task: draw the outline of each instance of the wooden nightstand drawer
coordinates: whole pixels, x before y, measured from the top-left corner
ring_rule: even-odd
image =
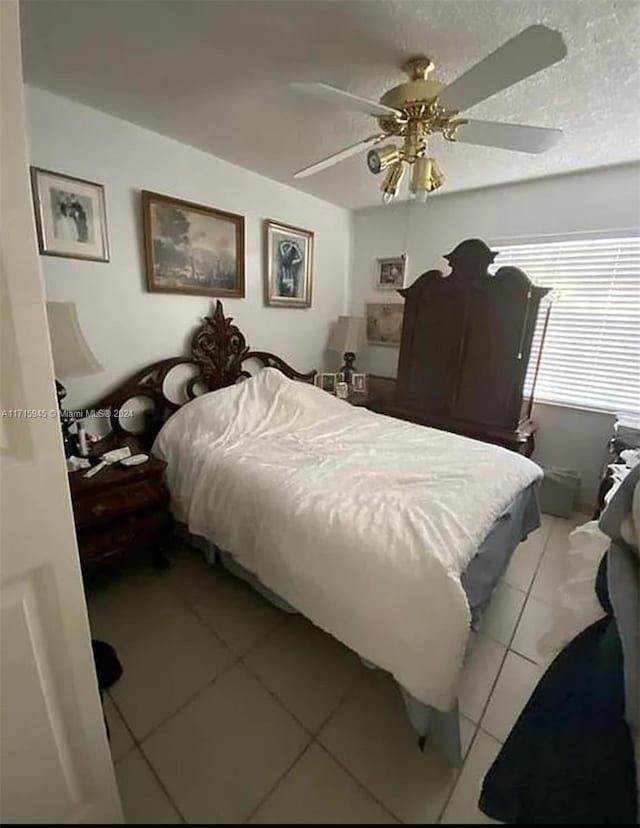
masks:
[[[125,514],[149,507],[166,503],[168,498],[166,488],[160,478],[152,478],[129,483],[118,487],[112,487],[97,493],[93,496],[74,500],[74,511],[76,526],[80,528],[84,527]]]
[[[133,551],[144,548],[157,541],[164,532],[168,532],[171,526],[171,517],[167,511],[160,509],[152,509],[145,512],[138,512],[113,523],[109,526],[83,530],[78,533],[78,541],[81,563],[85,567],[104,563],[109,560],[120,558]]]

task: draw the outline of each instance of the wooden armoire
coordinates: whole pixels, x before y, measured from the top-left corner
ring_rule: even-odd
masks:
[[[452,268],[449,275],[435,269],[424,273],[409,287],[398,292],[406,298],[397,377],[393,393],[371,405],[378,412],[505,446],[528,455],[532,452],[536,427],[531,418],[532,395],[523,401],[523,386],[530,359],[539,360],[539,353],[532,355],[532,342],[541,299],[549,290],[534,286],[524,272],[514,267],[501,267],[494,275],[487,272],[496,255],[485,243],[477,239],[462,241],[446,258]]]

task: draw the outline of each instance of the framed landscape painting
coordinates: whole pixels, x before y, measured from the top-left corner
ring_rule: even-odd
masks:
[[[244,217],[205,206],[143,190],[142,194],[147,286],[149,291],[158,292],[241,298],[245,295],[244,249]]]
[[[40,254],[105,262],[109,261],[108,239],[104,187],[97,183],[38,168],[31,167],[31,179],[39,250]]]
[[[367,303],[366,308],[366,319],[367,341],[369,345],[399,346],[401,341],[404,305],[403,303]]]
[[[264,265],[265,303],[270,306],[301,308],[311,307],[312,291],[314,232],[287,225],[271,220],[266,220],[264,224]]]

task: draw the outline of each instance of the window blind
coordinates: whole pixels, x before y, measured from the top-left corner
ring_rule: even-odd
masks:
[[[548,301],[552,304],[534,397],[539,400],[617,412],[640,412],[640,237],[627,237],[493,246],[499,253],[494,266],[514,265],[523,270],[535,284],[553,289],[541,305],[524,393],[530,392]]]

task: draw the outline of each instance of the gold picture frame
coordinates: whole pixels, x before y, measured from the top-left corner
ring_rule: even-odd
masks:
[[[297,308],[310,308],[312,303],[314,240],[314,232],[267,218],[264,222],[264,301],[267,306]]]
[[[142,201],[146,282],[148,291],[153,292],[240,298],[245,297],[245,228],[243,216],[154,192],[142,190]]]

